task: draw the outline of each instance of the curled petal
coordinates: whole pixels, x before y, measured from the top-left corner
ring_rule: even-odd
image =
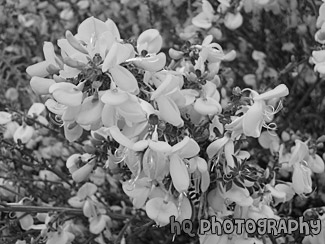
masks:
[[[144,70],[152,72],[156,72],[160,70],[165,66],[166,62],[166,56],[165,54],[161,52],[162,53],[148,57],[140,58],[136,58],[132,60],[133,63],[140,68],[144,69]]]

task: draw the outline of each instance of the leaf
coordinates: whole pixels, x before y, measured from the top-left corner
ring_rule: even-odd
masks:
[[[225,186],[226,187],[226,191],[229,191],[232,187],[233,182],[232,181],[228,181]]]
[[[234,178],[233,182],[239,187],[242,188],[246,188],[244,185],[238,178]]]

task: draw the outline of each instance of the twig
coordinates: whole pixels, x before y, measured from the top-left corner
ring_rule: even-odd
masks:
[[[63,207],[51,207],[35,206],[31,206],[16,204],[12,204],[0,203],[0,212],[19,212],[34,213],[38,213],[59,212],[64,212],[71,215],[83,216],[83,212],[82,209],[78,209]],[[120,220],[124,220],[129,218],[133,218],[134,216],[115,213],[111,212],[107,212],[108,216],[114,219]]]
[[[114,243],[114,244],[118,244],[122,238],[126,230],[131,223],[136,217],[136,215],[134,216],[130,219],[129,218],[123,227],[120,231]]]

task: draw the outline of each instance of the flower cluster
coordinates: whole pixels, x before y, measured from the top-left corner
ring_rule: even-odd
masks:
[[[139,208],[159,227],[168,225],[172,216],[180,222],[186,219],[199,220],[215,216],[221,222],[228,218],[252,219],[256,221],[267,218],[280,219],[277,208],[281,204],[290,203],[296,194],[304,198],[314,191],[312,176],[324,172],[324,162],[318,151],[317,144],[325,142],[324,138],[312,139],[282,131],[281,136],[277,135],[277,125],[273,121],[282,108],[289,91],[287,85],[274,82],[267,86],[260,86],[264,79],[276,79],[280,76],[275,69],[268,67],[266,53],[255,50],[249,54],[258,66],[254,74],[243,75],[242,82],[247,88],[232,87],[232,83],[225,74],[225,70],[241,55],[229,46],[224,50],[217,41],[222,39],[221,25],[232,31],[242,27],[245,14],[266,11],[278,15],[284,2],[275,0],[260,1],[254,0],[231,1],[219,0],[217,6],[207,0],[203,0],[190,23],[179,36],[187,41],[164,52],[166,44],[160,32],[154,28],[143,31],[135,40],[122,37],[113,19],[102,20],[92,17],[85,19],[79,26],[75,34],[67,30],[64,38],[57,40],[58,50],[50,41],[43,44],[44,60],[29,66],[26,71],[30,77],[30,86],[44,103],[34,103],[26,114],[18,114],[13,111],[0,111],[0,122],[4,140],[11,140],[19,146],[15,150],[36,150],[34,154],[21,158],[27,160],[31,167],[40,167],[40,161],[45,162],[45,170],[40,171],[40,178],[56,183],[63,179],[65,188],[71,187],[72,196],[68,200],[69,206],[84,218],[83,225],[63,218],[59,213],[33,216],[17,210],[15,216],[23,230],[41,230],[39,237],[45,240],[47,244],[57,243],[68,244],[84,231],[84,225],[98,243],[104,243],[115,238],[111,231],[116,225],[111,214],[116,209],[125,213],[126,209],[115,206],[112,199],[105,198],[105,191],[100,189],[107,180],[114,189],[120,182],[123,193],[129,197],[133,215]],[[199,235],[200,243],[265,243],[269,237],[248,234],[244,230],[242,234]],[[51,129],[63,129],[64,138],[76,147],[71,150],[64,149],[63,142],[44,141],[41,128]],[[315,40],[324,45],[325,8],[323,3],[320,7]],[[324,49],[312,53],[316,71],[322,74]],[[269,153],[265,167],[260,167],[255,154],[258,149]],[[29,206],[24,198],[17,203],[10,203],[6,206],[24,207]],[[60,14],[61,18],[72,19],[73,9],[68,9]],[[48,165],[46,160],[60,156],[60,165]],[[297,15],[297,3],[292,1],[292,17]],[[82,9],[88,9],[88,1],[82,1],[77,5]],[[319,238],[306,237],[305,243],[315,243]],[[0,185],[10,190],[12,186],[0,181]],[[204,36],[197,38],[197,30],[203,30]],[[64,173],[69,173],[71,180],[65,180]],[[253,149],[247,144],[253,144],[254,140],[258,141]],[[279,180],[277,173],[284,177],[286,181]]]

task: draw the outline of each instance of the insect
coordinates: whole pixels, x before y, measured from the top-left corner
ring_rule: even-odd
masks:
[[[198,184],[197,180],[196,180],[192,178],[191,181],[191,183],[186,194],[191,204],[192,210],[192,215],[191,219],[192,221],[196,219],[200,206],[201,196],[199,188],[199,184]]]

